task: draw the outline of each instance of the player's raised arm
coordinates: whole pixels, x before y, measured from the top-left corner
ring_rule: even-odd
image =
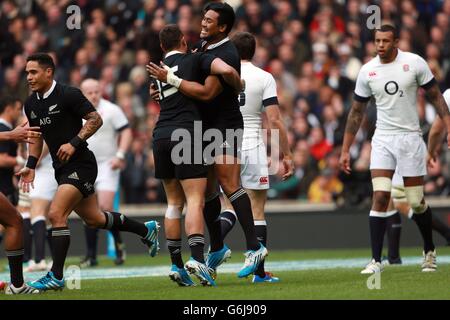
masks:
[[[426,95],[431,104],[432,103],[443,122],[441,128],[441,124],[437,123],[435,130],[441,129],[441,132],[444,126],[447,130],[447,138],[448,148],[450,148],[450,115],[448,107],[442,94],[437,83],[436,82],[426,90]],[[435,142],[433,139],[432,143],[434,146]],[[430,149],[430,145],[428,150],[433,150],[435,149]]]
[[[351,109],[347,118],[342,149],[341,153],[340,162],[341,169],[348,174],[351,172],[350,163],[350,156],[349,152],[350,148],[354,141],[355,136],[359,129],[367,106],[367,101],[360,101],[355,99],[352,104]]]

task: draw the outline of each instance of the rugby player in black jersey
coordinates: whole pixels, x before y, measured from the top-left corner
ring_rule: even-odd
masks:
[[[49,219],[52,225],[52,253],[53,263],[51,271],[39,280],[29,283],[29,285],[41,291],[63,289],[65,284],[63,276],[64,264],[70,242],[70,231],[67,224],[69,214],[74,211],[81,217],[88,226],[98,228],[131,232],[140,236],[142,240],[149,248],[150,255],[155,256],[158,250],[158,224],[154,221],[150,221],[144,224],[134,221],[119,213],[100,210],[95,193],[94,184],[97,174],[97,167],[96,160],[92,152],[88,149],[86,140],[97,131],[102,124],[102,120],[96,110],[79,89],[56,83],[53,79],[55,66],[51,57],[44,53],[37,53],[28,57],[26,66],[27,80],[33,93],[29,97],[25,103],[25,113],[31,125],[40,126],[43,138],[35,138],[35,143],[30,145],[28,160],[26,166],[17,174],[21,176],[20,187],[27,192],[33,185],[36,164],[41,154],[43,139],[48,146],[52,159],[58,188],[49,211]],[[87,120],[83,126],[83,119]]]

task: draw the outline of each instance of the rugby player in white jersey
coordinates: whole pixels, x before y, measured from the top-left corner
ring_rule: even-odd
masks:
[[[269,185],[267,152],[262,133],[262,112],[266,113],[271,130],[278,130],[281,150],[283,155],[282,162],[285,170],[283,180],[287,179],[294,174],[294,166],[291,152],[289,148],[286,129],[281,117],[278,104],[276,82],[271,74],[255,66],[251,62],[255,52],[256,44],[255,36],[247,32],[238,32],[231,39],[237,49],[241,59],[241,77],[245,84],[244,88],[239,97],[240,107],[244,122],[244,131],[241,156],[241,178],[242,184],[250,198],[256,233],[258,239],[265,247],[267,242],[267,223],[265,219],[264,211]],[[220,214],[221,230],[223,240],[236,222],[237,217],[229,200],[224,195],[225,210]],[[259,264],[253,276],[252,283],[267,282],[278,282],[279,278],[275,277],[270,273],[264,270],[264,261]]]
[[[46,222],[51,202],[56,192],[58,185],[54,178],[54,170],[52,166],[52,160],[47,145],[44,143],[43,151],[39,162],[35,172],[35,178],[34,187],[30,191],[29,197],[31,202],[30,206],[31,226],[32,234],[33,232],[32,242],[35,246],[35,256],[34,260],[30,260],[29,264],[25,270],[28,272],[39,271],[44,271],[48,269],[48,266],[45,259],[45,243],[47,236],[47,226]]]
[[[132,131],[125,115],[120,107],[102,98],[98,80],[90,79],[86,79],[81,83],[80,88],[82,92],[94,106],[103,119],[103,126],[92,136],[88,140],[89,145],[96,158],[98,166],[98,175],[95,185],[101,210],[112,211],[115,195],[119,187],[120,172],[125,166],[125,155],[131,145],[132,139]],[[97,239],[98,229],[89,228],[85,226],[85,231],[87,246],[87,255],[80,265],[86,267],[98,265],[97,258]],[[115,264],[120,265],[124,263],[124,246],[119,231],[113,231],[116,254]]]
[[[427,97],[443,120],[448,133],[450,128],[450,113],[432,73],[424,59],[415,54],[398,50],[398,32],[393,26],[384,25],[375,31],[375,44],[378,55],[363,66],[358,74],[352,106],[347,121],[340,161],[341,169],[347,173],[351,172],[349,150],[362,121],[367,103],[373,95],[377,108],[377,118],[376,129],[373,137],[370,167],[373,187],[373,202],[369,217],[372,252],[372,259],[361,273],[374,273],[382,271],[381,256],[384,234],[386,226],[386,214],[390,198],[392,183],[391,179],[397,166],[399,175],[403,177],[406,197],[413,211],[412,218],[418,226],[424,241],[422,272],[436,271],[436,252],[432,237],[431,210],[425,201],[423,193],[423,183],[426,172],[426,161],[427,151],[420,129],[416,103],[417,91],[420,87],[425,88]]]

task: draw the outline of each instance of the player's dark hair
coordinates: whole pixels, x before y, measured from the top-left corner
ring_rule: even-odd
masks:
[[[7,95],[6,96],[0,97],[0,114],[2,114],[5,110],[7,106],[14,106],[17,100],[18,99],[11,96]]]
[[[234,24],[235,20],[235,14],[233,9],[230,5],[226,3],[216,2],[209,2],[204,6],[203,13],[205,14],[207,11],[212,10],[218,13],[219,15],[218,21],[218,25],[225,25],[227,26],[225,32],[226,35],[228,35],[232,28]]]
[[[27,61],[27,62],[31,61],[35,61],[38,62],[39,65],[45,69],[50,68],[54,74],[55,70],[55,66],[54,62],[52,58],[49,54],[41,52],[39,52],[28,56]]]
[[[375,29],[374,35],[377,31],[382,32],[392,32],[395,40],[399,39],[399,34],[397,29],[395,26],[387,24],[383,25],[379,28]]]
[[[231,40],[236,47],[240,57],[243,60],[251,60],[253,57],[255,53],[256,46],[256,42],[255,38],[251,33],[247,32],[237,32],[232,38]]]
[[[179,47],[181,39],[182,39],[183,35],[179,27],[175,24],[170,24],[168,25],[167,25],[161,30],[159,34],[159,38],[161,45],[166,52],[174,49],[178,47]]]

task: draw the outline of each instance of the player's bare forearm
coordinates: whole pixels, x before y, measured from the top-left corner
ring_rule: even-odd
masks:
[[[0,153],[0,168],[11,168],[18,164],[16,158],[11,156],[6,153]]]
[[[129,150],[131,144],[133,139],[132,132],[131,128],[127,128],[123,130],[122,130],[119,136],[119,143],[118,150],[125,153],[126,152]]]
[[[208,76],[206,80],[204,85],[196,82],[191,81],[183,80],[182,81],[179,88],[180,92],[181,92],[187,96],[197,100],[204,101],[209,101],[215,98],[222,91],[222,87],[219,80],[216,76]]]
[[[38,159],[40,158],[42,153],[43,147],[44,142],[42,137],[37,137],[39,138],[35,138],[29,139],[34,143],[30,143],[29,146],[29,150],[28,152],[29,156],[32,156]]]
[[[359,129],[367,106],[367,102],[362,102],[354,100],[352,104],[351,109],[347,118],[347,121],[345,129],[343,145],[343,151],[348,151],[350,148],[354,140],[354,138]]]
[[[84,125],[78,134],[78,135],[81,139],[85,141],[90,137],[102,126],[103,122],[103,121],[99,113],[95,111],[94,111],[87,114],[83,117],[86,121]]]
[[[280,145],[281,150],[284,156],[292,157],[292,154],[290,150],[287,135],[287,131],[285,126],[281,118],[278,106],[274,105],[275,106],[270,106],[266,107],[266,111],[269,121],[270,129],[277,129],[279,133]]]
[[[431,155],[435,155],[438,154],[441,149],[442,145],[442,142],[445,136],[446,131],[445,128],[444,123],[440,117],[436,117],[433,123],[429,133],[428,140],[428,150]]]
[[[444,122],[447,129],[447,130],[450,129],[450,115],[448,107],[445,101],[437,84],[434,84],[433,86],[426,91],[426,95],[430,103],[432,103],[436,110],[439,115]]]
[[[241,81],[240,77],[237,71],[232,67],[219,58],[215,58],[217,59],[214,59],[211,65],[211,74],[218,74],[222,75],[224,79],[228,84],[234,88],[236,92],[240,92],[242,88]]]

